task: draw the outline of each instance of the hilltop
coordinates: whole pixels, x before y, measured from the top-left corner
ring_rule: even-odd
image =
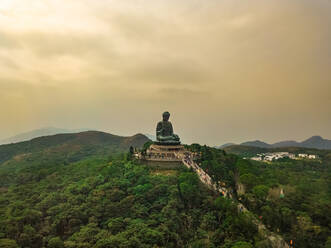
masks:
[[[7,161],[13,160],[34,160],[31,158],[38,156],[47,159],[50,157],[59,156],[57,157],[65,158],[71,162],[76,161],[84,157],[95,155],[107,154],[126,151],[128,150],[130,146],[137,147],[141,147],[150,140],[142,134],[138,134],[128,137],[119,136],[107,133],[96,131],[86,131],[86,132],[63,134],[59,134],[48,136],[39,137],[31,140],[12,144],[0,145],[0,164]]]
[[[88,129],[67,129],[51,127],[47,127],[45,128],[37,129],[30,131],[18,134],[14,136],[1,140],[0,141],[0,145],[4,144],[8,144],[21,142],[44,136],[48,136],[52,135],[68,133],[76,133],[80,132],[89,131]]]

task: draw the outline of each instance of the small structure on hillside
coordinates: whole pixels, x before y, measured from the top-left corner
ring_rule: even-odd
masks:
[[[298,154],[299,159],[300,158],[311,159],[318,159],[318,156],[313,154],[309,154],[301,153],[302,154]]]
[[[176,167],[182,164],[183,155],[187,155],[191,153],[185,149],[183,145],[181,145],[180,139],[178,135],[174,134],[173,130],[173,126],[169,120],[170,116],[170,112],[164,112],[162,121],[158,122],[156,129],[156,137],[157,141],[153,142],[153,144],[142,154],[140,154],[140,158],[146,162],[151,165],[155,165],[159,167]]]

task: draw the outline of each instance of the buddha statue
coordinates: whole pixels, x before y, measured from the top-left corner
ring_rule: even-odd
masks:
[[[173,133],[173,127],[170,121],[168,121],[170,116],[170,113],[168,112],[164,112],[163,115],[163,120],[159,122],[158,122],[156,130],[157,143],[161,145],[176,145],[180,144],[180,140],[179,136]]]

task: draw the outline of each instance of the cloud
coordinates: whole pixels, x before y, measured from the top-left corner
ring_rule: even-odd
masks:
[[[190,140],[201,140],[212,143],[258,138],[273,140],[285,138],[303,138],[318,131],[321,135],[330,135],[328,127],[331,123],[329,112],[330,100],[331,30],[330,1],[320,0],[274,0],[270,1],[254,0],[250,1],[232,0],[219,1],[209,0],[203,2],[194,0],[174,1],[155,0],[123,1],[108,0],[56,1],[48,0],[40,1],[15,0],[0,2],[0,111],[10,116],[0,126],[0,137],[39,126],[95,127],[119,133],[128,133],[142,130],[153,121],[151,116],[158,116],[165,108],[177,113],[179,129]],[[313,124],[302,130],[298,130],[306,116],[313,116]],[[126,124],[131,121],[131,116],[138,119],[136,130]],[[226,131],[215,134],[203,131],[212,127]],[[284,123],[284,119],[292,121],[287,127]],[[272,131],[276,128],[281,131],[277,134]],[[190,128],[185,124],[186,120],[191,124]],[[251,130],[246,135],[247,125]]]
[[[182,102],[184,98],[186,102],[191,102],[192,100],[196,102],[201,100],[203,99],[207,99],[211,100],[210,97],[212,97],[212,93],[201,90],[195,90],[188,88],[163,88],[157,91],[157,93],[161,99],[161,100],[166,101],[173,101],[175,100],[181,102]]]

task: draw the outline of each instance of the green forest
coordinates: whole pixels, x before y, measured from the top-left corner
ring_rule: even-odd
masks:
[[[241,196],[240,200],[266,224],[268,228],[276,232],[280,232],[285,239],[289,240],[293,240],[297,247],[331,247],[331,187],[331,166],[330,162],[326,162],[303,160],[286,160],[282,162],[262,163],[242,160],[236,165],[240,174],[240,181],[245,185],[246,193]],[[329,244],[326,243],[329,236]]]
[[[222,181],[235,193],[236,184],[244,184],[245,193],[237,196],[234,202],[209,190],[201,183],[194,172],[183,167],[175,170],[151,168],[131,158],[130,153],[124,152],[92,153],[93,149],[89,147],[89,156],[85,156],[83,152],[75,152],[73,160],[67,152],[65,157],[58,149],[51,154],[37,153],[27,156],[15,157],[0,164],[0,247],[31,247],[69,248],[144,247],[177,247],[264,248],[270,247],[267,241],[262,238],[256,226],[247,214],[238,212],[237,201],[241,202],[272,231],[281,234],[288,242],[293,239],[295,247],[305,248],[312,247],[331,248],[331,184],[330,161],[323,158],[321,162],[303,161],[286,161],[269,164],[249,161],[215,148],[194,144],[186,148],[201,154],[198,162],[203,169],[207,171],[215,181]],[[278,194],[280,187],[285,192],[283,197]]]
[[[233,189],[236,184],[243,184],[245,188],[245,193],[241,195],[237,194],[238,201],[242,203],[253,213],[271,230],[282,235],[290,244],[291,239],[294,247],[322,247],[331,248],[331,152],[313,149],[290,148],[290,151],[301,152],[312,151],[320,156],[320,160],[297,160],[285,159],[270,163],[241,159],[233,155],[221,156],[226,152],[210,148],[197,145],[195,150],[202,152],[201,163],[201,167],[208,171],[217,182],[221,178],[228,179],[228,182]],[[235,167],[229,160],[235,160]],[[248,150],[254,150],[254,147]],[[283,194],[280,193],[282,188]]]

